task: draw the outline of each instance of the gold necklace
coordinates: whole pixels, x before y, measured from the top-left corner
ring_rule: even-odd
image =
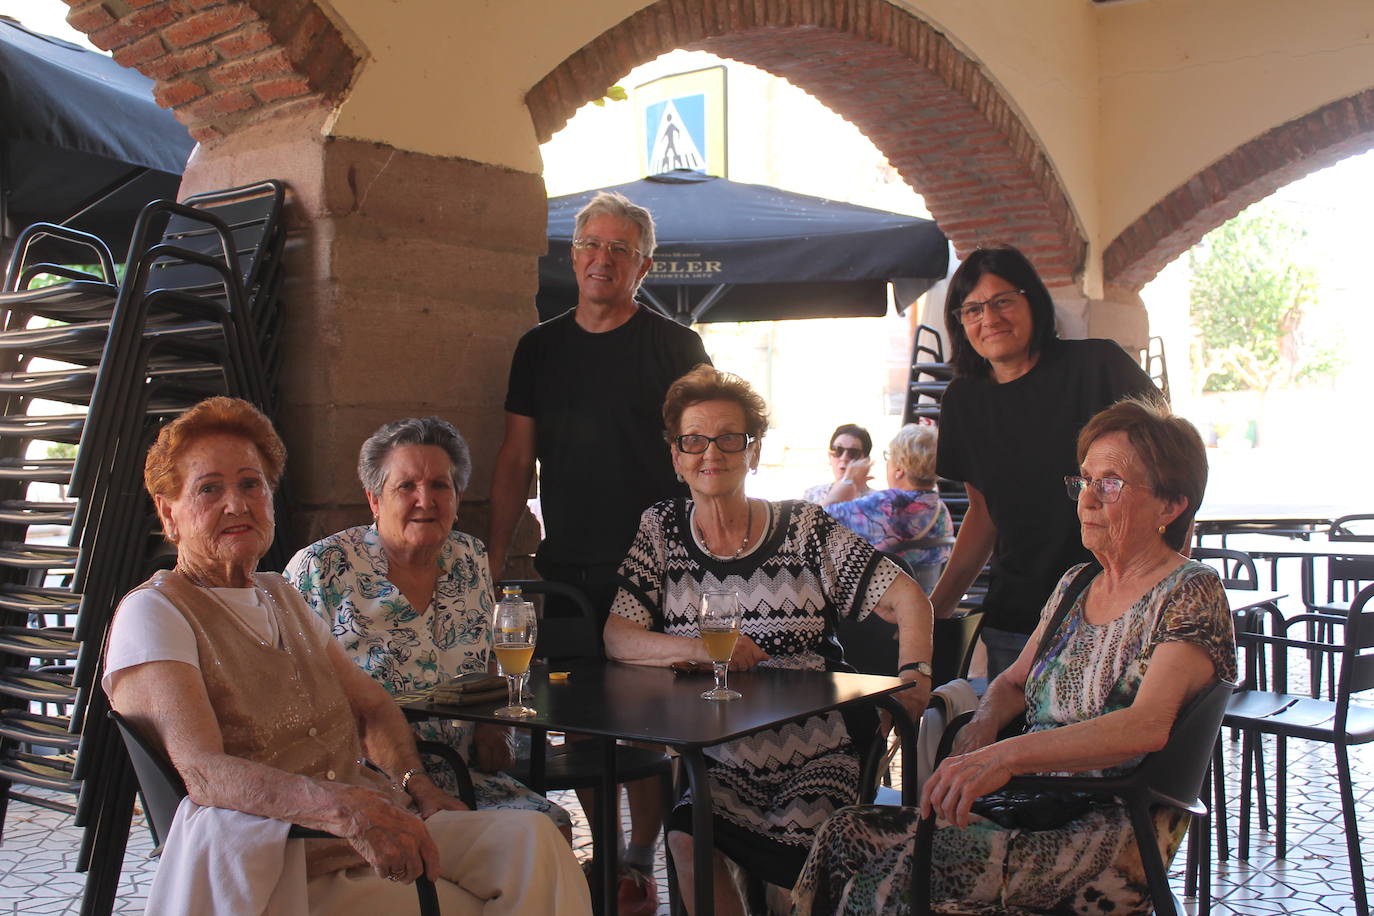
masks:
[[[752,532],[752,501],[746,499],[747,518],[745,535],[738,549],[727,558],[711,551],[703,529],[695,516],[695,507],[693,511],[693,521],[696,527],[697,533],[702,545],[711,556],[728,562],[732,562],[740,557],[749,543]]]
[[[267,612],[268,639],[264,639],[233,605],[214,591],[218,588],[236,588],[236,586],[224,586],[207,584],[203,577],[178,564],[174,570],[189,582],[202,589],[216,601],[250,633],[257,637],[258,643],[264,647],[275,648],[280,642],[279,606],[270,590],[264,588],[254,579],[250,581],[250,586],[259,597],[259,603]]]

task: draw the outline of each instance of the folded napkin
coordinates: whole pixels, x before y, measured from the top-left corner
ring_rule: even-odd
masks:
[[[446,682],[421,690],[408,692],[394,697],[398,703],[405,703],[426,700],[448,705],[473,705],[504,698],[507,693],[506,680],[500,675],[477,672],[472,672],[453,678]]]

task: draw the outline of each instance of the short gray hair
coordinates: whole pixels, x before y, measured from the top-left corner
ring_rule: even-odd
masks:
[[[440,447],[450,459],[452,478],[455,490],[465,490],[471,475],[471,459],[468,445],[454,426],[441,418],[431,416],[423,418],[405,418],[386,423],[364,442],[360,450],[358,465],[358,476],[365,490],[375,495],[380,494],[386,479],[385,464],[390,452],[397,447],[408,445],[430,445]]]
[[[574,236],[580,237],[586,222],[593,217],[600,215],[608,215],[630,222],[639,228],[641,233],[640,250],[644,257],[651,258],[656,247],[656,237],[654,221],[649,211],[616,192],[599,191],[577,214],[575,223]]]

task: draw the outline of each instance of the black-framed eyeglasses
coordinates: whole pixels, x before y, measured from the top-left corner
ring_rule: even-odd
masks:
[[[983,301],[965,301],[963,305],[954,310],[956,317],[964,324],[974,324],[980,322],[987,313],[1001,314],[1015,305],[1019,303],[1021,297],[1025,297],[1025,290],[1017,289],[1000,293]]]
[[[687,454],[702,454],[706,452],[710,444],[714,443],[719,451],[726,453],[738,453],[744,451],[756,437],[742,433],[725,433],[713,437],[696,434],[678,435],[673,441],[680,452]]]
[[[611,257],[619,259],[627,259],[633,256],[638,257],[642,252],[625,242],[617,240],[606,240],[595,237],[580,237],[572,240],[572,247],[578,251],[595,254],[603,250],[607,252]]]
[[[865,457],[863,450],[860,448],[832,446],[829,450],[831,456],[837,459],[847,456],[852,461]]]
[[[1133,486],[1154,491],[1154,487],[1131,483],[1116,477],[1103,477],[1094,479],[1077,476],[1066,476],[1064,480],[1068,497],[1073,501],[1078,501],[1085,489],[1092,488],[1099,501],[1105,504],[1118,502],[1124,487]]]

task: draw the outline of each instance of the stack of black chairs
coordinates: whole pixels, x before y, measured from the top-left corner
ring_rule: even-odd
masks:
[[[82,913],[108,912],[113,901],[129,827],[135,783],[120,738],[107,717],[107,700],[99,686],[104,638],[119,597],[175,557],[161,540],[156,515],[142,487],[143,456],[161,424],[207,396],[226,394],[250,400],[272,417],[276,391],[284,188],[279,182],[263,183],[146,206],[137,220],[122,277],[100,239],[48,224],[31,225],[15,241],[0,294],[0,614],[0,830],[11,800],[74,813],[85,834],[77,868],[90,871]],[[92,274],[41,259],[53,249],[98,265]],[[279,569],[286,558],[272,555],[264,561]]]
[[[919,324],[915,331],[908,387],[902,421],[903,425],[928,420],[938,424],[942,399],[954,375],[953,365],[945,357],[943,339],[939,331],[929,325]],[[940,477],[938,484],[940,495],[949,510],[956,534],[968,509],[967,493],[962,483]],[[987,575],[986,569],[973,583],[961,604],[971,608],[978,608],[986,591]]]

